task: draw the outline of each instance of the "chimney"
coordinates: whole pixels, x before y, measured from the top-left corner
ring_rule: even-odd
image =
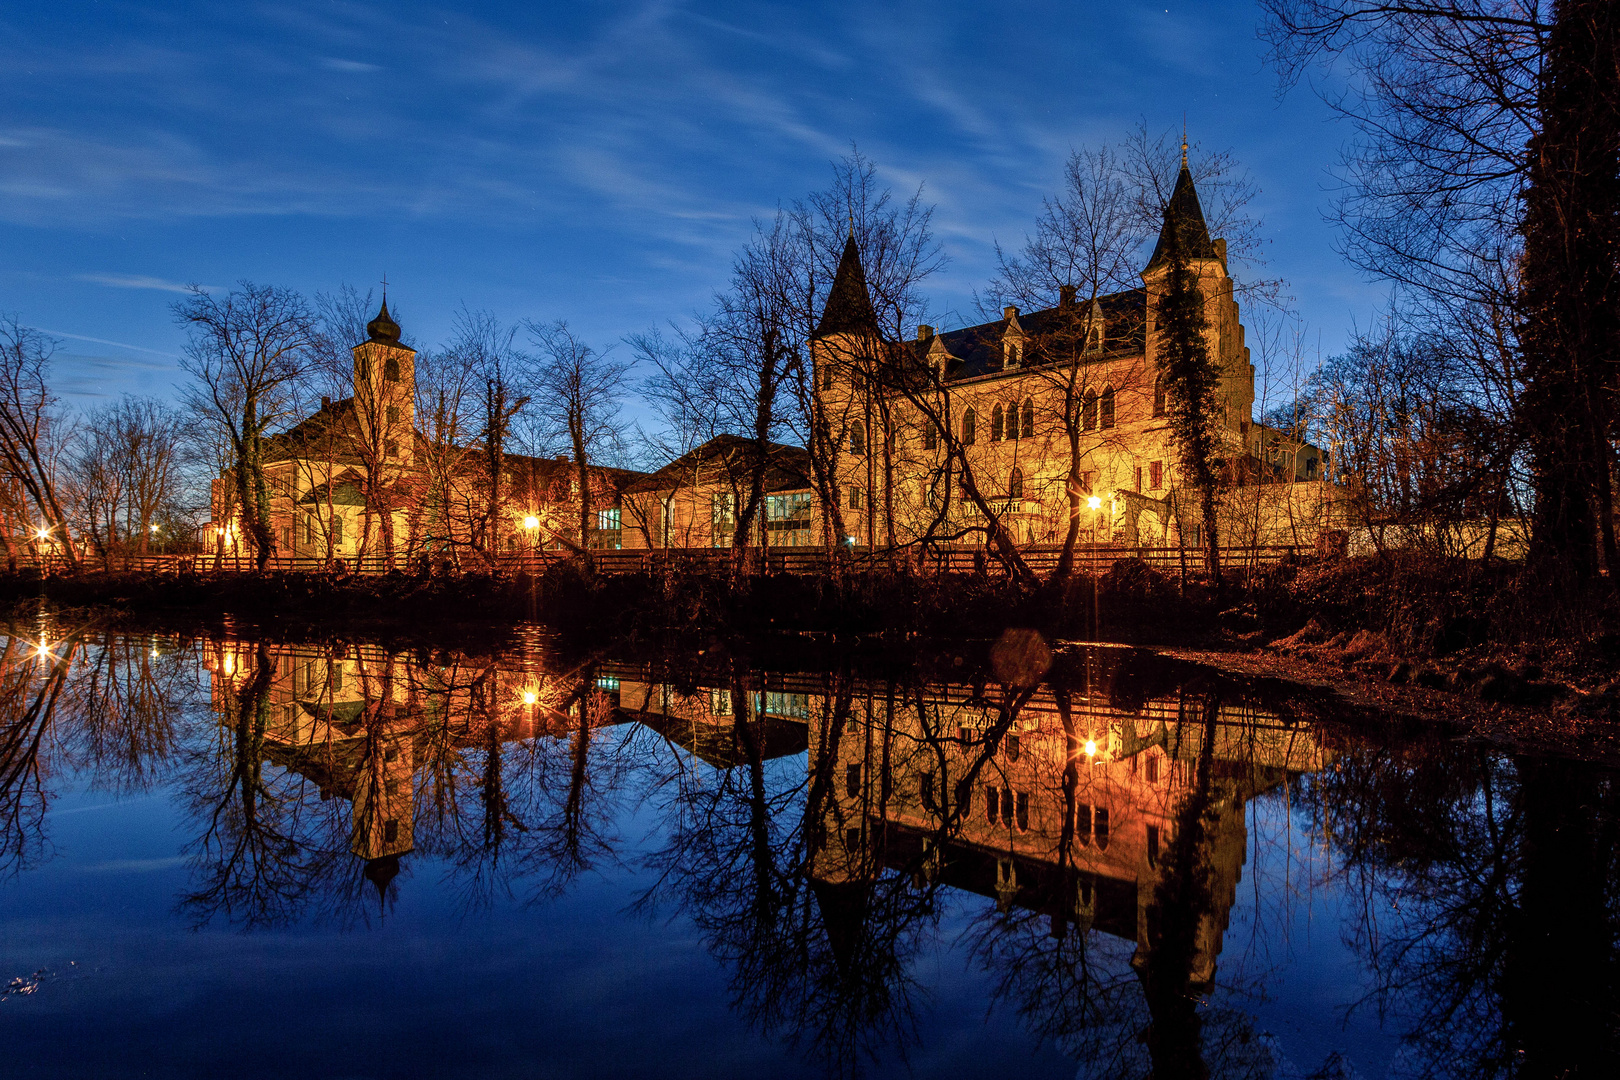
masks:
[[[1077,287],[1071,284],[1069,285],[1064,285],[1060,287],[1060,300],[1059,305],[1060,309],[1069,309],[1075,307],[1077,303]]]
[[[322,396],[322,410],[329,410],[331,406],[331,398],[328,396]]]
[[[917,341],[926,341],[934,336],[934,327],[926,324],[919,324],[917,331]]]
[[[1008,306],[1004,308],[1004,319],[1010,321],[1017,317],[1019,309],[1015,306]]]
[[[1217,238],[1212,241],[1215,252],[1218,258],[1223,265],[1226,263],[1227,253],[1227,246],[1224,238]]]

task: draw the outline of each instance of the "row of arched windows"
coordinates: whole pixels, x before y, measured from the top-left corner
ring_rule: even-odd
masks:
[[[991,441],[1013,440],[1022,437],[1031,439],[1034,435],[1034,408],[1032,399],[1026,399],[1021,410],[1016,402],[1009,403],[1004,410],[1002,405],[997,404],[992,411],[991,428]]]

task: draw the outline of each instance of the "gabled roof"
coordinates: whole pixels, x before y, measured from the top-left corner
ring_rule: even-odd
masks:
[[[1166,211],[1160,235],[1147,267],[1148,271],[1169,257],[1168,250],[1174,227],[1187,259],[1213,259],[1217,257],[1191,174],[1184,159]]]
[[[955,360],[945,373],[945,381],[959,381],[1005,371],[1003,340],[1010,324],[1006,318],[939,334],[913,343],[918,356],[926,358],[936,339]],[[1141,351],[1145,346],[1146,291],[1140,288],[1098,297],[1097,301],[1103,310],[1105,348],[1101,356],[1112,356],[1122,350]],[[1042,342],[1066,331],[1072,332],[1074,311],[1063,307],[1054,307],[1037,311],[1017,314],[1016,318],[1030,351],[1017,370],[1036,367],[1045,362],[1038,352]],[[1081,311],[1091,302],[1087,300],[1079,303]]]
[[[624,489],[628,492],[658,491],[691,486],[698,477],[723,481],[746,476],[753,460],[754,444],[752,440],[731,434],[723,434],[690,451],[655,472],[634,480]],[[769,443],[766,450],[767,456],[764,489],[767,493],[802,490],[811,487],[809,453],[802,448],[783,444]]]
[[[319,410],[287,430],[266,438],[264,448],[264,462],[269,463],[298,458],[326,460],[330,458],[336,464],[357,465],[362,463],[360,457],[350,451],[352,441],[358,435],[353,398],[346,398],[338,401],[325,403]]]
[[[812,336],[818,338],[843,333],[878,333],[877,317],[871,302],[855,239],[852,234],[847,241],[820,321]]]

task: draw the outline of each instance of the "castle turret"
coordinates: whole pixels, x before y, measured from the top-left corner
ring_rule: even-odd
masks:
[[[354,364],[354,407],[362,438],[379,461],[392,465],[409,465],[414,447],[414,350],[402,344],[400,327],[391,316],[384,298],[378,315],[366,325],[367,339],[353,348]]]

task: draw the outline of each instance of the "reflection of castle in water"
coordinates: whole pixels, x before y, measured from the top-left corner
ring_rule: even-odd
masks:
[[[376,649],[263,648],[227,643],[212,655],[214,709],[232,723],[254,672],[269,672],[258,710],[264,721],[263,757],[352,802],[349,848],[381,889],[414,847],[414,817],[423,764],[433,754],[574,732],[581,725],[639,722],[718,768],[808,752],[810,873],[835,945],[842,921],[859,917],[862,893],[881,871],[898,869],[1052,917],[1055,931],[1067,924],[1135,941],[1140,964],[1156,939],[1156,891],[1189,798],[1201,782],[1208,801],[1198,859],[1208,874],[1209,903],[1199,916],[1190,977],[1196,985],[1210,982],[1246,854],[1245,804],[1290,775],[1322,769],[1329,757],[1308,732],[1249,704],[1227,704],[1176,687],[1140,694],[1122,684],[1115,651],[1093,653],[1084,678],[1064,691],[1044,684],[1014,710],[992,700],[1001,690],[943,681],[909,689],[878,680],[846,679],[835,692],[824,675],[749,674],[747,691],[718,671],[673,682],[644,665],[607,663],[565,676],[546,671],[538,650],[479,667],[412,664]]]

